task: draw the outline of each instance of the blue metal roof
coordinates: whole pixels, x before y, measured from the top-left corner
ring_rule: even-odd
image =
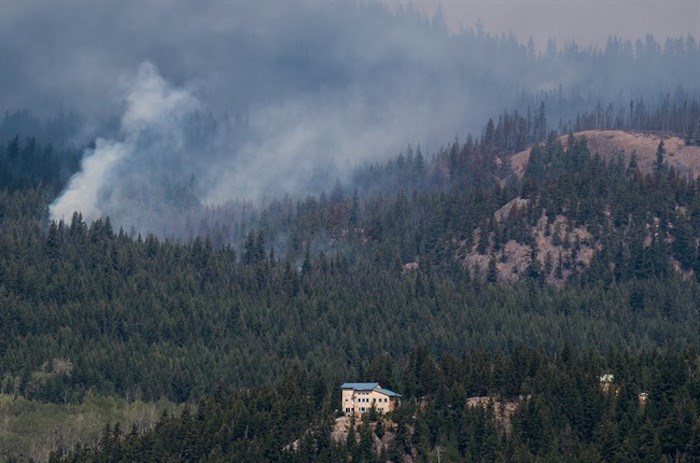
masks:
[[[362,391],[370,391],[374,390],[390,397],[401,397],[401,395],[392,391],[388,389],[383,388],[376,382],[372,383],[344,383],[341,385],[341,389],[350,389]]]
[[[390,390],[383,388],[381,388],[381,387],[377,389],[377,391],[391,397],[401,397],[401,395]]]
[[[341,389],[366,390],[372,390],[379,386],[379,383],[373,382],[375,383],[345,383],[341,385]]]

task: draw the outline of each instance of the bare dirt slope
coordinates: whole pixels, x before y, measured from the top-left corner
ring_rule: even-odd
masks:
[[[584,136],[587,140],[588,146],[591,153],[598,153],[608,160],[617,153],[624,153],[625,162],[628,162],[632,152],[636,152],[639,158],[639,166],[642,172],[650,172],[655,161],[657,149],[660,141],[663,140],[666,152],[666,162],[672,167],[682,174],[688,174],[696,178],[700,178],[700,146],[685,146],[685,141],[677,137],[637,132],[631,132],[616,130],[591,130],[574,133],[576,137]],[[514,155],[511,159],[512,168],[519,177],[523,176],[530,154],[530,148]],[[566,147],[567,136],[561,136],[560,141]]]

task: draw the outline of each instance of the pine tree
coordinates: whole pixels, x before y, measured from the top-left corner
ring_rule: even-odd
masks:
[[[665,161],[665,156],[666,152],[663,141],[662,139],[659,143],[656,153],[656,156],[654,164],[654,172],[658,175],[662,175],[667,173],[668,167]]]

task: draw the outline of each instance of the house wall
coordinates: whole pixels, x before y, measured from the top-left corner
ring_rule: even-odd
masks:
[[[395,399],[377,391],[358,391],[350,389],[343,389],[341,396],[342,411],[347,415],[354,413],[354,414],[359,415],[370,410],[373,404],[378,413],[387,413],[393,410],[397,404]]]

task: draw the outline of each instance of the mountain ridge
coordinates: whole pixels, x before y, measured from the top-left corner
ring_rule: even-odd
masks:
[[[610,160],[617,154],[623,154],[625,163],[629,163],[632,153],[636,153],[638,157],[638,166],[642,172],[651,172],[654,164],[659,143],[663,141],[666,152],[665,161],[679,173],[689,175],[693,178],[700,178],[700,146],[686,145],[685,141],[677,136],[666,133],[656,132],[645,132],[625,130],[586,130],[573,133],[575,138],[584,137],[592,154],[599,153],[605,160]],[[531,146],[511,156],[511,166],[514,172],[519,178],[523,177],[532,150]],[[561,135],[559,140],[566,150],[569,135]]]

